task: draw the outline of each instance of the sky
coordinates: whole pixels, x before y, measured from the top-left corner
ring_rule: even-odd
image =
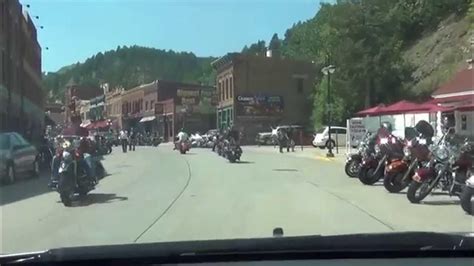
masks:
[[[137,45],[161,49],[192,52],[198,56],[222,56],[228,52],[241,51],[243,46],[261,40],[269,41],[274,33],[278,33],[279,37],[283,38],[285,31],[298,21],[304,21],[313,17],[319,8],[319,0],[19,0],[24,6],[31,5],[27,9],[31,16],[39,16],[34,22],[38,30],[38,36],[42,51],[42,68],[44,72],[56,71],[64,66],[83,61],[96,53],[114,49],[120,45]]]

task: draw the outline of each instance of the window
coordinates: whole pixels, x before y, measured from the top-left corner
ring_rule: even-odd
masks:
[[[298,93],[302,93],[304,89],[304,79],[302,78],[297,78],[296,81],[297,91]]]
[[[233,98],[233,89],[234,91],[233,77],[230,77],[230,96],[228,97]]]
[[[228,79],[226,79],[225,82],[225,87],[224,96],[224,100],[227,100],[228,96]]]
[[[338,133],[338,129],[334,128],[331,128],[330,133],[333,134],[337,134]]]
[[[16,144],[24,146],[29,145],[28,141],[27,141],[20,135],[16,133],[12,134],[13,139]]]
[[[148,101],[145,101],[145,110],[148,110]]]
[[[151,100],[150,103],[150,108],[151,110],[154,109],[154,100]]]
[[[220,101],[224,100],[224,86],[223,82],[220,82]]]
[[[467,130],[467,117],[464,113],[462,116],[461,114],[461,130]]]
[[[3,150],[8,150],[10,147],[10,138],[9,134],[0,134],[0,149]]]

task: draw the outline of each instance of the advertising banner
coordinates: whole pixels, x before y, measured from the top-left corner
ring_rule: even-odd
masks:
[[[284,109],[283,101],[283,97],[279,96],[255,95],[238,95],[236,98],[236,114],[240,116],[277,116],[282,114]]]

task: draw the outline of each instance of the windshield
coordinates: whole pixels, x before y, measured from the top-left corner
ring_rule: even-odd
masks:
[[[317,134],[321,134],[324,133],[325,129],[326,131],[326,127],[323,127],[319,128],[316,132]]]
[[[404,149],[411,128],[421,128],[428,138],[438,138],[450,129],[461,141],[474,139],[473,34],[473,5],[465,0],[277,0],[178,0],[110,0],[104,1],[0,0],[0,131],[20,137],[11,138],[14,149],[1,155],[0,172],[1,253],[25,252],[75,246],[273,237],[273,229],[283,228],[283,236],[336,235],[416,231],[443,232],[473,232],[473,226],[469,169],[474,165],[469,156],[461,156],[461,150],[448,153],[442,162],[415,149]],[[62,142],[44,143],[44,138],[53,140],[62,135],[73,143],[68,147]],[[382,125],[392,137],[378,138],[377,133]],[[0,149],[9,146],[4,134],[0,135]],[[469,158],[458,168],[456,158]],[[428,141],[430,149],[438,142]],[[441,178],[432,175],[442,170]],[[365,132],[375,132],[368,139]],[[365,149],[358,149],[363,140]]]
[[[6,150],[10,148],[10,139],[9,135],[5,134],[0,134],[0,149],[2,150]]]

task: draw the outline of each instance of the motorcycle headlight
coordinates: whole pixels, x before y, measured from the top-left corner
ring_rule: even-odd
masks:
[[[419,141],[419,144],[424,145],[428,144],[427,143],[426,139],[419,139],[418,143]]]
[[[449,153],[446,147],[442,146],[441,146],[437,149],[436,149],[434,153],[437,159],[441,161],[448,159]]]
[[[65,162],[69,162],[72,161],[72,154],[66,151],[63,151],[62,156],[62,157]]]
[[[380,146],[379,145],[375,145],[374,150],[375,150],[375,154],[376,152],[377,154],[381,152]]]
[[[381,138],[380,140],[380,144],[388,144],[388,138]]]
[[[408,147],[404,147],[403,150],[405,156],[407,157],[411,156],[411,149]]]

